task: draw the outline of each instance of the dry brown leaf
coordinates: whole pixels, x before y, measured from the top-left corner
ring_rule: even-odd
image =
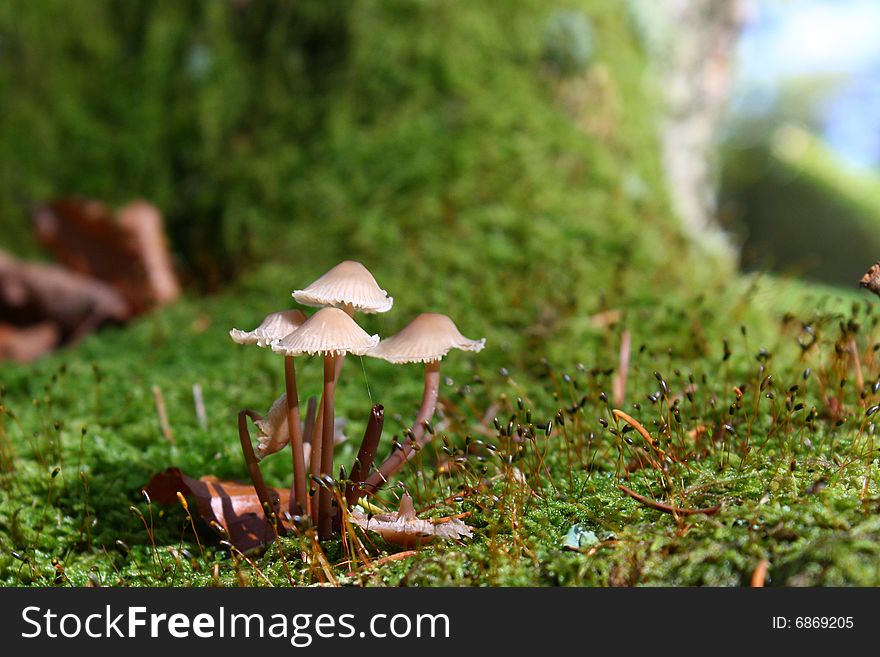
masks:
[[[30,362],[49,352],[55,348],[60,340],[60,331],[55,323],[49,322],[42,322],[24,327],[20,327],[0,322],[0,361],[7,360],[21,363]]]
[[[154,475],[144,489],[152,501],[166,505],[180,504],[177,495],[178,491],[187,497],[195,498],[200,515],[204,521],[216,530],[215,523],[224,529],[227,538],[236,548],[245,553],[255,550],[275,540],[273,528],[267,523],[253,485],[220,480],[210,475],[197,479],[186,476],[178,468],[170,468],[166,471]],[[280,505],[280,509],[287,509],[289,501],[289,489],[270,488],[270,494]]]
[[[154,307],[176,299],[180,293],[179,283],[172,266],[161,215],[155,207],[143,201],[135,201],[119,209],[115,214],[101,202],[81,199],[62,199],[38,208],[33,215],[38,238],[56,259],[71,270],[99,279],[113,286],[124,298],[133,314],[140,314]]]
[[[407,493],[403,494],[398,512],[368,516],[356,508],[348,516],[349,521],[364,529],[378,533],[388,542],[405,547],[416,547],[432,542],[435,538],[454,540],[473,536],[472,529],[458,518],[445,519],[441,522],[418,518],[415,512],[412,499]]]
[[[16,326],[25,326],[49,320],[58,325],[62,332],[74,340],[107,320],[123,321],[130,316],[126,302],[118,292],[105,283],[67,270],[59,266],[19,261],[6,252],[0,251],[0,316]]]

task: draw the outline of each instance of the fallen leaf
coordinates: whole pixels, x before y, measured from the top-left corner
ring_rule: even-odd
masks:
[[[592,547],[600,542],[598,536],[592,531],[580,525],[576,524],[571,526],[563,542],[563,548],[577,551],[583,549]]]
[[[37,237],[59,262],[71,270],[100,280],[111,285],[122,295],[133,314],[140,314],[154,307],[174,300],[180,295],[180,286],[172,265],[161,214],[154,206],[143,201],[135,201],[121,208],[115,213],[102,203],[91,200],[70,198],[58,200],[36,209],[33,216]]]
[[[412,499],[407,493],[403,494],[398,512],[368,516],[355,507],[348,516],[348,521],[366,530],[380,534],[387,542],[406,547],[417,547],[431,542],[435,539],[456,540],[464,537],[472,538],[473,534],[470,527],[457,518],[445,519],[441,522],[418,518],[415,512]]]
[[[152,501],[165,505],[180,504],[176,493],[181,492],[184,496],[195,498],[200,517],[216,531],[218,525],[224,532],[217,531],[244,554],[256,550],[274,541],[275,537],[272,526],[266,521],[253,485],[220,480],[211,475],[196,479],[186,476],[177,468],[170,468],[165,471],[154,475],[144,489]],[[270,488],[270,495],[280,504],[280,508],[287,509],[289,501],[289,489]]]
[[[123,297],[115,290],[105,283],[54,265],[21,261],[0,250],[0,317],[12,324],[21,327],[48,321],[57,325],[64,336],[71,342],[108,320],[123,321],[129,317],[129,309]]]
[[[5,323],[0,323],[0,360],[9,360],[21,363],[30,362],[51,351],[56,347],[60,340],[60,331],[56,324],[49,322],[42,322],[28,326],[20,327]]]

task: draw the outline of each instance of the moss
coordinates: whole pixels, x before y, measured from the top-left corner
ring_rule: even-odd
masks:
[[[834,355],[835,329],[821,335],[813,350],[802,354],[795,334],[776,329],[774,341],[748,344],[737,328],[730,334],[732,355],[725,362],[719,339],[731,321],[730,310],[703,326],[710,349],[696,357],[683,342],[682,325],[659,321],[670,313],[701,314],[687,301],[670,299],[640,311],[642,322],[632,324],[637,352],[629,376],[633,412],[656,434],[655,422],[674,420],[645,396],[659,387],[653,371],[662,372],[672,395],[682,395],[692,371],[696,382],[694,402],[680,401],[683,428],[671,428],[667,449],[693,449],[687,431],[705,424],[704,444],[685,465],[676,461],[665,493],[662,475],[651,467],[633,471],[626,483],[643,494],[693,508],[722,505],[716,514],[677,520],[623,495],[617,487],[618,447],[626,464],[645,454],[610,434],[597,420],[610,417],[598,393],[608,388],[616,343],[597,349],[588,368],[545,366],[543,374],[511,368],[499,375],[504,352],[493,348],[482,359],[450,358],[442,394],[447,410],[446,439],[459,450],[491,400],[499,404],[497,415],[522,426],[528,410],[536,424],[554,418],[561,407],[565,424],[519,448],[502,434],[482,439],[497,451],[478,450],[452,478],[436,478],[435,455],[426,454],[403,479],[420,506],[485,479],[480,491],[434,513],[467,513],[476,538],[461,545],[432,546],[359,575],[347,575],[347,552],[335,541],[326,547],[343,583],[374,585],[745,585],[759,560],[770,559],[772,584],[875,583],[877,574],[863,556],[872,554],[876,524],[870,519],[878,472],[864,485],[868,440],[863,407],[873,403],[873,393],[861,401],[852,386],[852,372]],[[227,554],[206,527],[197,525],[203,556],[181,508],[151,508],[137,492],[151,473],[175,464],[191,474],[239,478],[244,474],[234,437],[234,411],[242,405],[266,403],[280,385],[280,366],[273,354],[233,346],[225,337],[226,328],[284,279],[284,270],[272,267],[208,303],[192,300],[145,319],[133,327],[88,339],[76,352],[59,354],[33,368],[4,368],[3,454],[16,451],[2,478],[6,501],[0,507],[0,576],[6,584],[86,584],[90,577],[106,584],[215,585],[211,564],[217,563],[220,585],[286,581],[285,560],[296,583],[319,582],[322,576],[298,556],[312,549],[299,539],[283,539],[284,561],[276,546],[249,562]],[[374,360],[363,363],[372,394],[389,408],[390,433],[405,422],[418,397],[419,380]],[[369,402],[358,363],[351,362],[341,383],[338,403],[358,436]],[[844,425],[809,416],[809,408],[824,409],[821,389],[836,384],[838,367],[844,367]],[[152,384],[162,387],[178,444],[161,439],[148,389]],[[564,537],[574,523],[594,530],[601,543],[580,553],[563,550]],[[200,430],[191,407],[190,388],[197,381],[204,387],[210,425]],[[267,460],[267,477],[281,485],[288,477],[286,459]],[[364,543],[371,561],[394,553],[394,546]],[[853,321],[873,327],[872,308],[857,304]],[[318,369],[307,363],[300,377],[307,387],[318,387]],[[769,372],[774,400],[753,394]],[[741,407],[730,410],[734,385],[746,390]],[[805,410],[786,410],[785,397],[804,400]],[[760,372],[759,343],[772,354]],[[354,444],[340,449],[341,462],[352,459]],[[529,486],[505,464],[508,453]],[[551,471],[541,477],[536,448]],[[874,341],[873,330],[857,338],[865,347]],[[870,349],[862,368],[873,371]],[[804,366],[813,366],[809,380],[803,381]],[[61,579],[52,559],[65,567]],[[732,424],[735,438],[720,429]],[[750,318],[749,330],[763,326]],[[772,321],[762,327],[773,336]]]
[[[198,541],[181,507],[158,508],[138,493],[151,474],[174,464],[193,476],[245,477],[234,427],[238,408],[266,409],[282,388],[281,361],[271,352],[234,346],[226,334],[290,303],[287,293],[345,257],[364,260],[397,301],[388,315],[359,318],[368,331],[390,335],[418,311],[448,312],[467,335],[489,338],[480,355],[453,354],[444,364],[442,436],[400,478],[420,506],[439,516],[464,513],[476,536],[470,542],[429,546],[398,560],[396,547],[362,536],[362,551],[332,540],[325,547],[333,578],[342,584],[388,586],[746,584],[759,560],[770,559],[772,584],[871,582],[876,574],[858,558],[873,553],[871,511],[878,495],[868,408],[877,401],[873,390],[860,397],[846,346],[854,338],[867,382],[875,376],[876,315],[859,297],[771,278],[741,278],[695,250],[668,209],[653,130],[655,105],[643,82],[645,59],[625,6],[602,2],[550,3],[535,1],[501,13],[494,2],[393,2],[299,4],[291,16],[275,21],[285,5],[250,3],[244,15],[220,3],[96,3],[90,10],[91,31],[52,29],[43,50],[31,49],[22,37],[65,14],[63,4],[25,4],[0,18],[22,55],[24,87],[0,123],[0,140],[17,145],[0,156],[23,155],[13,182],[37,198],[73,190],[113,200],[144,193],[166,208],[178,251],[206,285],[244,267],[249,272],[212,297],[194,296],[123,328],[109,329],[32,366],[3,365],[0,428],[0,582],[9,585],[211,585],[314,584],[329,579],[307,537],[287,537],[258,556],[230,554],[206,526],[197,523]],[[339,462],[350,463],[373,400],[388,409],[383,448],[411,422],[422,390],[419,369],[349,359],[335,399],[352,439],[339,449]],[[542,24],[559,8],[581,10],[594,27],[595,53],[587,71],[564,79],[549,74],[541,60]],[[612,419],[608,402],[623,329],[631,331],[633,349],[626,406],[675,458],[651,465],[637,436]],[[721,507],[715,514],[675,518],[624,495],[619,482],[662,502],[687,508]],[[600,544],[577,552],[563,549],[564,537],[575,523],[595,532]],[[176,443],[164,440],[156,419],[151,387],[162,390]],[[320,364],[304,360],[298,378],[304,396],[319,393]],[[288,484],[287,458],[264,462],[269,483]],[[204,392],[209,427],[198,425],[190,392],[197,382]],[[100,68],[66,77],[62,63],[70,52]],[[463,463],[441,475],[444,439]],[[33,112],[34,103],[65,99],[50,116]],[[94,148],[63,149],[78,138]],[[124,83],[130,72],[150,84]],[[382,495],[393,506],[397,488]]]

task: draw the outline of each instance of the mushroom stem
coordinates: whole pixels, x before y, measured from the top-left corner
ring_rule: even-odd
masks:
[[[346,487],[346,502],[349,507],[355,504],[361,496],[361,483],[369,473],[372,467],[384,424],[384,409],[382,405],[377,404],[372,407],[370,416],[358,454],[351,470],[350,479]]]
[[[319,517],[318,521],[319,537],[322,540],[329,538],[332,533],[333,518],[332,505],[332,492],[329,488],[327,478],[333,476],[334,401],[335,385],[336,356],[331,353],[324,356],[323,416],[323,422],[320,461],[320,474],[322,485],[319,490]]]
[[[318,408],[314,423],[304,431],[304,435],[308,435],[311,447],[309,472],[311,478],[320,477],[321,473],[321,463],[323,426],[324,410],[324,396],[322,395]],[[336,360],[334,375],[334,383],[338,381],[344,359],[344,356],[338,356]],[[311,513],[313,522],[317,524],[319,512],[316,502]],[[335,425],[332,432],[335,436]]]
[[[245,409],[239,412],[238,419],[238,426],[241,445],[246,464],[257,495],[263,509],[270,509],[274,512],[277,531],[281,535],[285,535],[286,531],[282,523],[278,512],[279,510],[275,500],[271,497],[260,470],[253,448],[247,424],[247,418],[260,419],[259,415],[253,411]],[[270,522],[268,515],[265,519]]]
[[[313,396],[309,398],[307,406],[306,415],[304,421],[303,435],[305,440],[306,436],[311,436],[314,426],[316,418],[317,402],[317,398]]]
[[[285,377],[288,411],[288,426],[292,451],[293,479],[291,486],[289,508],[291,516],[300,515],[306,511],[306,474],[303,447],[303,438],[297,389],[294,356],[285,356]]]
[[[335,383],[339,380],[344,363],[346,354],[344,353],[337,356],[336,359],[334,377]],[[354,306],[348,303],[344,303],[341,308],[349,317],[353,319],[355,311]]]
[[[319,404],[315,420],[310,433],[310,462],[309,466],[310,478],[310,483],[320,478],[321,462],[321,442],[323,431],[323,414],[324,404],[323,397]],[[310,514],[313,522],[317,527],[320,514],[318,501],[320,494],[316,491],[310,498]]]
[[[411,430],[415,440],[415,445],[420,449],[426,445],[431,439],[431,434],[426,434],[425,423],[430,421],[433,417],[436,407],[439,389],[440,373],[440,360],[425,363],[425,382],[422,403],[414,425]],[[364,483],[364,487],[371,492],[375,492],[409,460],[415,455],[416,450],[410,442],[400,449],[393,452],[381,465],[378,470],[369,476]]]

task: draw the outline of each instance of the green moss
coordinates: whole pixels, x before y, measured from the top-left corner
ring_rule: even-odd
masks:
[[[440,428],[452,448],[460,450],[492,400],[503,428],[512,414],[515,426],[555,419],[550,439],[540,430],[519,449],[504,436],[476,437],[498,446],[496,453],[478,449],[456,475],[435,476],[440,442],[402,478],[421,507],[484,480],[479,491],[432,514],[467,513],[476,538],[463,544],[430,546],[359,575],[348,575],[347,552],[335,541],[326,547],[341,583],[375,585],[744,585],[759,561],[770,559],[772,584],[876,584],[873,560],[876,527],[870,516],[878,498],[876,465],[864,485],[870,438],[863,408],[874,403],[873,392],[860,402],[847,360],[835,355],[839,318],[862,326],[855,338],[864,349],[877,339],[873,307],[837,299],[828,313],[781,318],[788,306],[774,282],[756,289],[706,291],[718,304],[667,295],[652,306],[624,298],[636,347],[630,371],[629,396],[640,408],[629,408],[656,436],[661,418],[672,426],[665,448],[692,451],[688,464],[673,462],[665,494],[660,473],[651,467],[633,471],[626,484],[646,495],[692,509],[722,505],[716,514],[677,520],[627,497],[617,488],[618,446],[626,465],[645,453],[620,441],[598,422],[611,416],[598,394],[608,390],[616,356],[616,329],[599,331],[588,366],[577,367],[575,361],[498,373],[506,353],[493,343],[477,360],[454,354],[443,367],[452,380],[442,387],[447,421]],[[197,524],[203,557],[181,508],[149,507],[137,492],[152,473],[174,464],[190,474],[242,479],[244,472],[233,428],[238,407],[266,407],[280,387],[280,361],[272,354],[231,344],[226,329],[266,305],[288,276],[284,268],[270,267],[208,302],[190,300],[144,319],[132,327],[92,337],[74,352],[63,352],[31,368],[5,367],[2,430],[4,460],[4,500],[0,508],[0,577],[7,584],[87,584],[90,577],[108,585],[213,585],[212,564],[217,563],[219,584],[261,583],[289,581],[276,546],[250,563],[230,557],[205,525]],[[374,399],[387,404],[389,436],[409,421],[419,395],[420,375],[373,360],[347,364],[338,397],[339,411],[351,420],[350,436],[360,435],[369,402],[364,375]],[[294,582],[321,581],[322,575],[298,556],[310,546],[293,537],[281,543]],[[653,371],[662,372],[673,396],[681,396],[682,428],[645,396],[659,389]],[[160,436],[149,386],[162,388],[177,441],[173,446]],[[567,531],[577,523],[601,537],[595,550],[567,551],[562,547]],[[209,430],[199,429],[189,397],[192,383],[202,384],[208,409]],[[823,391],[840,386],[844,424],[824,419]],[[784,328],[802,320],[818,328],[818,343],[805,353],[797,344],[801,331]],[[289,478],[287,458],[267,459],[266,476],[280,486]],[[319,372],[314,363],[303,363],[300,378],[307,393],[317,391]],[[372,560],[394,553],[395,548],[375,539],[364,548]],[[686,433],[702,425],[708,429],[699,448]],[[760,307],[774,288],[777,311],[768,315]],[[339,450],[339,462],[350,462],[355,446],[351,441]],[[730,411],[735,385],[745,390],[741,407]],[[873,371],[873,352],[865,350],[863,371]],[[688,344],[698,324],[706,344]],[[803,410],[785,409],[786,397],[806,405]],[[768,373],[774,378],[761,395],[754,393]],[[536,448],[551,471],[541,477]],[[724,361],[721,337],[727,337],[732,355]],[[508,454],[528,485],[506,465]],[[64,578],[58,577],[53,558],[64,564]],[[685,396],[693,372],[693,403]],[[144,515],[154,539],[131,506]],[[734,426],[734,438],[720,427]],[[756,358],[762,345],[770,354]]]
[[[866,380],[875,377],[876,316],[858,297],[773,279],[741,278],[699,253],[681,233],[665,199],[643,53],[625,6],[602,2],[524,2],[506,12],[489,2],[248,3],[243,11],[222,3],[98,3],[64,28],[65,4],[25,3],[0,14],[23,70],[0,69],[4,82],[22,85],[0,123],[1,158],[20,158],[2,184],[37,198],[72,190],[116,201],[142,193],[166,209],[178,252],[206,286],[244,267],[248,273],[215,296],[188,298],[124,328],[109,329],[32,366],[3,365],[0,425],[0,582],[5,584],[216,585],[315,583],[326,579],[307,538],[291,537],[248,560],[228,552],[206,526],[197,523],[198,542],[182,509],[150,505],[138,492],[152,474],[174,465],[193,476],[245,477],[234,424],[240,408],[266,409],[281,391],[281,361],[271,352],[231,344],[228,328],[253,326],[268,312],[290,305],[289,293],[343,258],[362,259],[396,299],[391,314],[358,318],[367,330],[389,336],[419,311],[450,313],[465,334],[489,339],[484,353],[451,355],[444,363],[442,436],[400,478],[421,508],[460,494],[462,500],[430,508],[432,516],[466,513],[474,540],[428,546],[403,559],[381,561],[398,550],[371,536],[360,553],[333,540],[324,547],[335,579],[351,585],[745,585],[760,559],[770,559],[772,584],[873,582],[876,570],[857,558],[873,552],[870,514],[878,494],[866,408],[875,404],[876,392],[859,397],[844,344],[856,339]],[[373,400],[388,409],[381,456],[414,417],[422,385],[419,369],[349,359],[335,398],[351,439],[338,450],[338,462],[350,464]],[[559,80],[542,62],[542,25],[559,9],[582,11],[594,27],[595,55],[584,73]],[[667,466],[622,470],[646,458],[636,434],[613,422],[608,404],[623,329],[633,335],[626,410],[641,420],[675,457]],[[722,505],[717,514],[676,519],[624,495],[621,482],[643,495],[691,509]],[[593,531],[601,543],[576,553],[562,547],[574,523]],[[319,394],[320,364],[303,359],[298,375],[303,396]],[[162,390],[176,443],[161,437],[151,387]],[[269,483],[287,485],[289,461],[278,456],[263,464]],[[209,427],[199,427],[190,395],[194,383],[203,388]],[[448,474],[438,474],[444,439],[463,462]],[[517,443],[493,428],[492,415],[503,430],[510,424],[536,436]],[[671,390],[666,401],[650,402],[660,385],[657,371]],[[20,209],[0,207],[0,215],[24,222]],[[46,37],[38,50],[26,37],[37,30]],[[12,246],[25,242],[15,230],[2,232]],[[681,424],[668,408],[679,398]],[[393,506],[397,488],[382,495]],[[58,109],[35,113],[40,102]]]

